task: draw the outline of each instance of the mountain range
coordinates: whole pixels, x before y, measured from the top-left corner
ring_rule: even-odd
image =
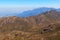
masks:
[[[43,7],[41,8],[37,8],[32,10],[28,10],[16,15],[17,16],[22,17],[26,17],[38,15],[47,11],[56,10],[56,11],[60,11],[60,8],[56,9],[57,8],[51,8]]]
[[[40,14],[38,13],[36,13],[40,15],[37,15],[28,17],[24,17],[22,18],[17,16],[3,17],[0,18],[0,40],[60,40],[60,12],[56,10],[51,10],[44,12]],[[44,10],[45,10],[45,9],[44,8]],[[33,12],[33,14],[34,14],[34,13]]]
[[[41,8],[37,8],[32,10],[28,10],[23,12],[19,14],[17,14],[17,16],[24,17],[34,16],[45,12],[47,11],[54,10],[54,8],[49,8],[43,7]]]
[[[21,13],[12,13],[8,14],[10,13],[6,13],[2,14],[1,12],[0,17],[9,16],[13,16],[22,17],[26,17],[38,15],[47,11],[55,10],[60,11],[60,8],[56,9],[57,8],[53,8],[41,7],[42,8],[37,8],[30,10],[24,11]]]

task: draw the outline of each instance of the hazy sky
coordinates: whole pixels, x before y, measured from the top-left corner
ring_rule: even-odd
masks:
[[[9,13],[9,12],[12,13],[19,13],[19,12],[24,10],[37,8],[40,7],[49,7],[60,8],[60,0],[0,0],[0,13]],[[6,12],[7,10],[8,12]]]

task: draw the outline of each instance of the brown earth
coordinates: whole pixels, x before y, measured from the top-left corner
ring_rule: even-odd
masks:
[[[60,12],[58,12],[55,10],[51,10],[51,11],[40,14],[36,16],[33,16],[25,18],[18,17],[14,16],[10,17],[4,17],[0,18],[0,40],[60,40]]]

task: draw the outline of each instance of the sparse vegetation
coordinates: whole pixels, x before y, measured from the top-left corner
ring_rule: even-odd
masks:
[[[43,14],[31,17],[23,18],[12,16],[14,17],[8,17],[0,18],[0,40],[60,40],[60,17],[58,12],[51,10],[53,11],[48,12],[51,14],[48,14],[47,12]],[[59,16],[56,16],[57,15]],[[55,19],[56,19],[56,20],[55,21]]]

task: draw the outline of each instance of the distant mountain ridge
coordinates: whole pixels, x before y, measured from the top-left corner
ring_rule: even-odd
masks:
[[[40,8],[36,8],[32,10],[23,11],[22,13],[13,13],[11,14],[7,13],[9,14],[4,13],[6,14],[1,14],[0,17],[8,16],[12,16],[23,17],[35,16],[43,13],[48,11],[55,10],[60,12],[60,8],[56,9],[57,8],[50,8],[46,7],[42,7]]]
[[[16,16],[25,17],[34,16],[45,12],[48,11],[53,10],[57,10],[55,8],[51,8],[44,7],[40,8],[37,8],[32,10],[28,10],[21,13]]]

